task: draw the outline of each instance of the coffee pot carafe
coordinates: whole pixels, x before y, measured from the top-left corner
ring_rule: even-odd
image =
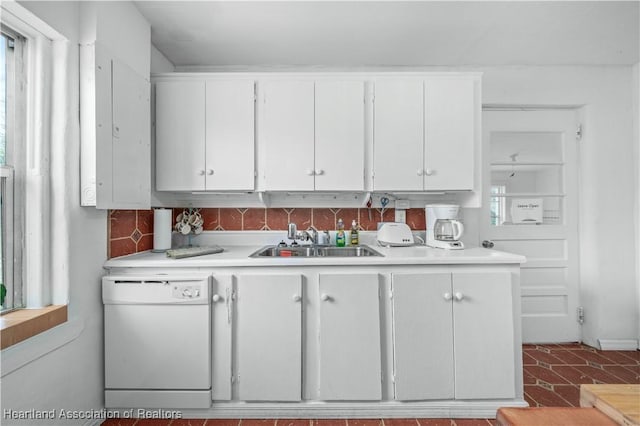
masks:
[[[456,241],[460,239],[464,231],[464,226],[460,221],[452,219],[437,219],[434,226],[434,239],[442,241]]]
[[[451,204],[431,204],[426,206],[425,212],[426,216],[426,245],[431,247],[447,249],[463,249],[464,245],[460,240],[464,232],[464,226],[458,219],[459,206]]]

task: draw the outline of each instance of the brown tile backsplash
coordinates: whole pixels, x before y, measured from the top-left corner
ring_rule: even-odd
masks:
[[[383,211],[379,209],[355,208],[200,208],[204,220],[204,231],[225,231],[286,230],[289,222],[295,222],[300,230],[313,226],[319,230],[335,230],[338,218],[342,218],[346,229],[350,229],[352,220],[356,219],[361,230],[371,231],[376,229],[376,223],[382,221],[394,221],[394,209],[390,208]],[[153,247],[153,210],[110,210],[108,218],[108,257],[111,258],[148,250]],[[412,230],[425,230],[424,208],[407,209],[407,223]],[[183,209],[173,208],[173,221]]]
[[[108,218],[108,258],[116,257],[148,250],[152,248],[153,244],[153,210],[110,210]]]

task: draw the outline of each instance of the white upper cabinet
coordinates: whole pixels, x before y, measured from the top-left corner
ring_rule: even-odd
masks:
[[[151,187],[150,86],[148,75],[141,74],[124,61],[112,54],[98,42],[88,45],[83,45],[80,50],[80,98],[82,106],[80,110],[81,120],[81,206],[95,206],[99,209],[148,209],[150,205]]]
[[[266,190],[274,190],[309,191],[314,189],[314,81],[268,81],[263,84],[262,100],[264,107],[261,131],[261,141],[264,145],[264,161],[263,170]]]
[[[255,178],[254,155],[254,82],[247,80],[223,80],[219,81],[206,81],[206,190],[253,190]]]
[[[156,189],[160,191],[180,191],[203,190],[205,186],[205,166],[204,162],[205,144],[205,81],[172,81],[156,83]]]
[[[156,77],[156,191],[314,192],[353,192],[372,191],[397,192],[460,191],[461,198],[479,193],[480,157],[479,119],[480,113],[480,76],[472,73],[315,74],[290,73],[279,75],[248,74],[162,75]]]
[[[461,76],[443,77],[437,76],[424,79],[405,78],[390,80],[375,81],[374,146],[373,179],[375,191],[423,191],[474,190],[474,167],[479,141],[477,137],[477,113],[480,105],[476,97],[476,77]]]
[[[156,83],[156,190],[161,191],[197,191],[254,190],[254,84],[252,80],[208,80],[204,81],[163,81]]]
[[[263,84],[264,123],[260,131],[262,137],[264,162],[263,173],[266,190],[311,191],[360,191],[364,190],[364,81],[268,81]]]
[[[447,78],[433,77],[425,80],[424,88],[425,92],[425,122],[424,186],[426,190],[472,190],[474,186],[474,165],[476,125],[475,121],[476,111],[474,80],[467,78]]]
[[[325,191],[338,190],[351,191],[362,191],[364,187],[364,150],[365,142],[364,85],[364,81],[315,81],[315,189]]]
[[[375,82],[374,121],[374,162],[373,166],[374,176],[374,189],[378,191],[383,190],[389,191],[400,190],[423,190],[422,174],[424,153],[423,98],[423,80],[411,79],[398,79],[396,80],[380,80]]]
[[[100,209],[117,208],[131,208],[142,209],[150,207],[151,181],[150,154],[150,85],[147,79],[137,74],[132,68],[114,58],[111,62],[111,137],[106,144],[98,144],[96,153],[98,158],[97,177],[97,194],[96,207]]]

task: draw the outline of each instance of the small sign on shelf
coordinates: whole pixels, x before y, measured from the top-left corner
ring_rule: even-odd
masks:
[[[539,224],[543,223],[543,199],[539,198],[534,198],[522,199],[518,198],[516,199],[512,199],[511,208],[511,218],[513,224]]]

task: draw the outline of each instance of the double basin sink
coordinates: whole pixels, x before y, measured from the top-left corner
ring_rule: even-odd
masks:
[[[350,246],[346,247],[324,246],[297,246],[291,247],[269,246],[265,246],[252,254],[248,257],[257,258],[282,257],[355,257],[378,256],[384,256],[367,246]]]

